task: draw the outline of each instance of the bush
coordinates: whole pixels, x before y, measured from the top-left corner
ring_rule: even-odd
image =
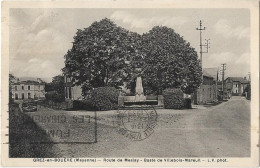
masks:
[[[65,98],[63,94],[59,94],[58,92],[54,91],[49,91],[51,92],[47,92],[45,96],[47,100],[50,100],[57,103],[64,102],[65,100]]]
[[[95,88],[91,93],[91,94],[90,98],[92,107],[96,110],[112,110],[117,109],[118,105],[118,100],[119,92],[116,88],[112,87],[98,87],[100,88]],[[89,101],[88,99],[87,101]]]
[[[167,89],[163,91],[164,101],[164,105],[166,109],[182,109],[184,106],[184,102],[183,91],[179,88],[174,88],[172,89]]]
[[[74,100],[73,103],[73,110],[88,110],[90,111],[95,110],[95,109],[92,104],[92,102],[90,98],[88,98],[84,100]]]
[[[191,101],[192,100],[187,98],[185,99],[184,100],[184,108],[188,109],[192,109]]]
[[[247,91],[247,94],[246,99],[251,100],[251,84],[250,84],[246,86],[245,91],[246,93]]]
[[[84,106],[84,102],[80,100],[74,100],[73,103],[73,110],[80,110],[85,108],[83,108]]]

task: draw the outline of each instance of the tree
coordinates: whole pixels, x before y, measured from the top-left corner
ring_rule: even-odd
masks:
[[[58,75],[52,78],[52,82],[48,83],[46,83],[45,88],[46,93],[47,91],[46,98],[49,99],[50,99],[56,102],[61,102],[65,100],[65,84],[63,75]]]
[[[158,94],[162,94],[162,89],[180,87],[186,93],[191,93],[200,85],[202,72],[195,49],[171,28],[158,26],[155,27],[147,33],[142,35],[125,30],[106,18],[98,22],[94,22],[91,26],[82,30],[79,29],[74,37],[73,46],[65,56],[65,67],[62,72],[72,78],[73,85],[82,85],[83,93],[94,88],[108,86],[118,88],[127,83],[127,87],[134,91],[135,85],[135,81],[138,76],[142,76],[144,89],[146,94],[154,93]]]
[[[245,92],[247,93],[246,96],[247,99],[250,100],[251,100],[251,84],[249,83],[246,87],[244,91]]]
[[[157,26],[144,35],[143,33],[140,55],[135,55],[136,59],[143,63],[141,67],[142,71],[140,74],[133,73],[132,76],[142,75],[144,89],[147,94],[151,93],[162,94],[162,90],[169,88],[174,88],[178,87],[182,88],[185,93],[191,93],[200,85],[201,81],[201,67],[200,67],[197,54],[194,48],[193,48],[178,34],[172,29],[164,26]],[[129,83],[128,88],[132,88],[132,83]],[[131,69],[135,69],[134,67]]]
[[[72,78],[75,85],[81,85],[84,92],[93,88],[108,86],[118,88],[124,84],[124,81],[127,76],[127,62],[135,53],[135,47],[137,43],[136,41],[140,40],[140,35],[128,31],[120,27],[115,25],[113,22],[106,18],[98,22],[94,22],[91,26],[82,30],[78,30],[74,38],[73,47],[69,50],[65,56],[65,67],[63,70],[63,72]]]
[[[9,75],[9,103],[12,103],[13,102],[12,95],[12,83],[13,85],[16,80],[17,79],[14,75],[10,74]]]

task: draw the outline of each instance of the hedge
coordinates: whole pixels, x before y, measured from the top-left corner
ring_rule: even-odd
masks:
[[[73,110],[88,110],[90,111],[95,110],[91,102],[91,100],[92,99],[88,98],[84,100],[74,100],[73,103]]]
[[[54,102],[64,102],[65,100],[65,96],[62,94],[57,93],[59,92],[53,91],[49,91],[51,92],[47,92],[45,96],[47,100],[50,100]]]
[[[91,93],[91,103],[93,108],[97,110],[113,110],[118,108],[118,100],[119,92],[116,88],[112,87],[98,87],[100,88],[95,88]]]
[[[183,109],[184,107],[184,103],[185,101],[183,95],[183,91],[179,88],[173,88],[171,89],[167,89],[163,91],[164,103],[164,107],[167,109]]]
[[[116,88],[112,87],[98,87],[100,88],[96,88],[90,92],[90,94],[86,99],[82,100],[74,100],[73,103],[73,109],[76,110],[88,110],[92,111],[95,110],[100,111],[109,110],[113,110],[118,108],[118,100],[119,92]]]

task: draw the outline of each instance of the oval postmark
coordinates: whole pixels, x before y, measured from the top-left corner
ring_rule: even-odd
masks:
[[[118,132],[122,135],[129,138],[129,139],[137,141],[143,140],[147,138],[154,132],[154,128],[157,124],[157,120],[158,116],[156,110],[151,106],[144,106],[146,107],[126,108],[117,110],[116,121],[114,125]]]

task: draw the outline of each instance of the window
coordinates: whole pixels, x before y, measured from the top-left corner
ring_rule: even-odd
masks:
[[[18,93],[15,93],[15,100],[18,100]]]
[[[22,93],[22,99],[24,99],[24,93]]]
[[[236,87],[238,87],[238,84],[236,84]]]
[[[32,98],[31,97],[31,93],[28,93],[28,99]],[[28,88],[29,90],[29,87]]]
[[[17,86],[15,86],[15,90],[17,90]]]
[[[22,90],[24,90],[24,86],[22,86]]]
[[[236,93],[238,93],[238,90],[236,90]]]
[[[28,86],[28,90],[30,90],[30,86]]]

